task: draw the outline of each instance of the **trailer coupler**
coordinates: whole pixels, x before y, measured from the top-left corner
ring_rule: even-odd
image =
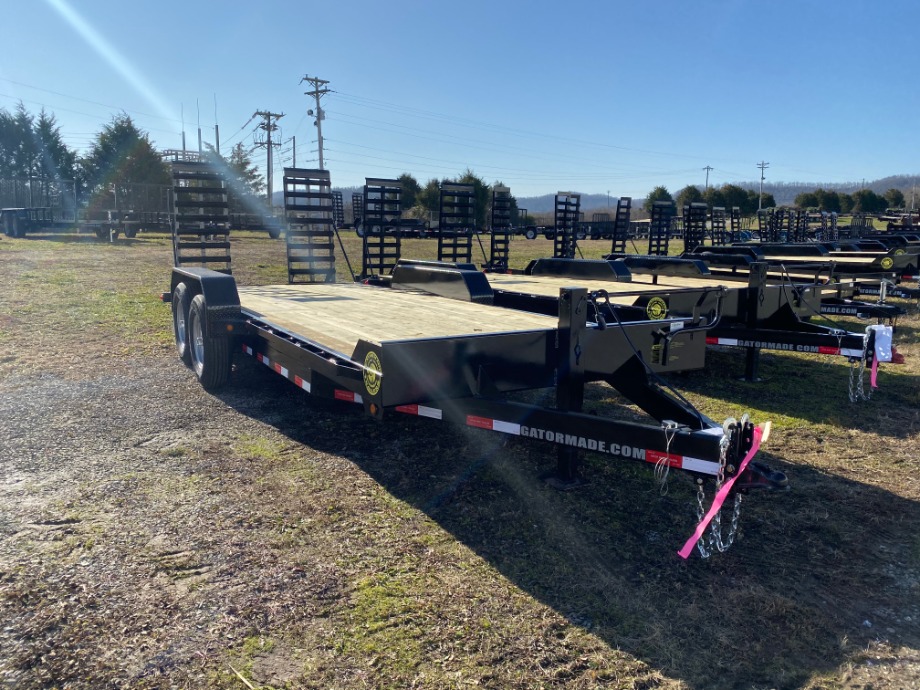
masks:
[[[786,491],[790,488],[787,476],[783,472],[773,469],[761,462],[751,461],[738,478],[733,487],[733,491],[739,491],[743,493],[753,490]]]

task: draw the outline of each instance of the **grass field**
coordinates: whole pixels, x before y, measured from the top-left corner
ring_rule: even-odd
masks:
[[[157,297],[167,287],[172,253],[167,237],[144,235],[111,243],[76,236],[0,237],[0,415],[6,420],[0,435],[0,685],[21,688],[374,688],[887,689],[920,687],[920,461],[920,318],[915,304],[897,326],[895,341],[908,362],[881,367],[880,387],[868,402],[848,402],[846,362],[810,355],[763,353],[760,383],[742,382],[743,353],[725,350],[707,353],[707,368],[669,381],[714,420],[743,414],[775,424],[762,458],[789,476],[792,491],[746,498],[738,543],[724,555],[683,561],[675,553],[695,526],[694,494],[690,483],[673,474],[664,492],[647,468],[589,455],[583,464],[586,486],[560,494],[538,478],[555,463],[553,451],[469,429],[446,428],[428,420],[397,417],[376,424],[348,406],[316,401],[261,367],[240,362],[229,391],[211,397],[173,355],[169,309]],[[243,285],[285,282],[284,242],[244,232],[233,236],[234,274]],[[591,386],[586,407],[628,416],[635,412],[611,388]],[[551,241],[514,239],[512,265],[552,253]],[[403,256],[434,259],[436,240],[404,241]],[[360,243],[352,234],[342,240],[353,265],[360,262]],[[585,258],[603,256],[607,242],[582,243]],[[341,255],[337,275],[350,279]]]

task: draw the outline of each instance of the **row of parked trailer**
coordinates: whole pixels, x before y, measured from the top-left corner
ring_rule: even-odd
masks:
[[[687,473],[698,487],[699,522],[679,554],[728,549],[735,536],[743,495],[758,490],[784,490],[788,479],[757,458],[770,426],[744,417],[719,422],[706,417],[664,381],[663,375],[705,367],[707,347],[731,347],[744,351],[746,377],[755,380],[761,350],[795,351],[843,358],[850,363],[849,398],[855,402],[872,392],[865,380],[884,362],[899,362],[892,325],[904,309],[889,298],[917,299],[919,237],[873,236],[863,246],[746,244],[717,247],[701,244],[679,258],[661,254],[662,238],[650,232],[647,256],[621,252],[614,237],[609,256],[601,260],[575,260],[577,197],[558,194],[553,255],[530,263],[524,270],[509,270],[510,228],[493,222],[491,244],[498,248],[481,267],[472,263],[468,228],[448,225],[438,235],[438,261],[421,261],[401,256],[399,243],[384,232],[366,234],[361,267],[350,283],[336,282],[332,198],[328,171],[286,169],[284,175],[288,284],[244,287],[233,278],[227,238],[213,235],[202,203],[220,187],[210,170],[175,168],[179,200],[195,210],[174,233],[175,263],[165,300],[171,304],[177,353],[208,391],[228,383],[234,356],[251,356],[308,394],[355,404],[376,420],[403,413],[505,434],[527,443],[556,446],[555,486],[578,484],[580,458],[589,451],[613,460],[635,460]],[[610,385],[648,416],[643,423],[583,411],[586,387],[598,381]],[[398,210],[398,181],[369,178],[363,202],[382,225]],[[820,314],[858,315],[875,323],[858,333],[816,324],[810,318]],[[514,392],[546,388],[555,392],[552,406],[514,401]],[[467,201],[449,188],[441,205],[459,217]],[[491,203],[500,220],[508,207],[508,189],[497,189]],[[723,511],[730,515],[724,534],[720,522]],[[712,489],[708,511],[703,498]]]

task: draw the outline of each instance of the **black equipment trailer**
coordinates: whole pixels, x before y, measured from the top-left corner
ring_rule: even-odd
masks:
[[[818,314],[823,286],[813,285],[806,289],[794,290],[785,285],[767,283],[767,264],[751,265],[748,283],[740,286],[715,277],[707,277],[706,268],[697,262],[654,257],[638,257],[634,259],[590,260],[541,259],[532,261],[522,274],[488,274],[488,280],[496,306],[548,314],[558,313],[558,290],[565,285],[577,284],[589,287],[593,296],[592,307],[606,321],[620,321],[624,309],[628,318],[653,320],[675,314],[704,320],[707,344],[742,348],[746,351],[745,379],[758,379],[759,354],[761,350],[790,351],[844,357],[856,367],[863,368],[871,363],[874,332],[856,333],[811,323],[799,317]],[[390,280],[426,290],[424,274],[432,264],[427,262],[400,261]],[[441,270],[475,270],[471,267],[453,266]],[[410,271],[418,275],[414,281],[403,276]],[[715,295],[719,298],[719,309],[712,308]],[[610,313],[613,305],[618,305],[617,313]]]
[[[745,418],[716,423],[656,383],[657,373],[703,366],[706,320],[685,316],[611,324],[589,317],[589,294],[585,288],[562,289],[558,295],[558,317],[496,308],[484,274],[470,270],[446,280],[454,290],[466,292],[464,300],[367,285],[326,283],[241,287],[231,275],[197,267],[174,267],[166,300],[172,303],[176,349],[207,390],[227,384],[234,352],[250,355],[312,395],[358,403],[367,414],[379,420],[396,411],[504,433],[522,440],[553,444],[557,450],[556,485],[577,485],[579,456],[587,450],[614,459],[637,460],[690,473],[700,491],[713,482],[734,496],[733,526],[737,524],[741,493],[756,488],[785,489],[786,477],[751,459],[768,427],[756,427]],[[652,417],[648,423],[635,423],[582,412],[586,382],[607,381]],[[532,389],[552,389],[556,395],[554,408],[515,402],[507,394]],[[713,533],[698,543],[702,554],[731,545],[734,528],[723,542],[714,518]],[[717,510],[700,519],[703,527]]]

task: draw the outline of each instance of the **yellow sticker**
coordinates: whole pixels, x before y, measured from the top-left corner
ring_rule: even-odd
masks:
[[[650,299],[646,308],[647,315],[653,320],[660,320],[666,318],[668,309],[667,304],[663,298],[657,296]]]
[[[903,255],[907,252],[902,248],[899,248],[894,251],[895,256],[896,255]]]
[[[363,379],[365,387],[369,395],[373,396],[378,394],[380,390],[382,378],[382,368],[380,360],[376,353],[372,351],[365,356]]]
[[[881,261],[881,267],[886,270],[892,268],[894,261],[891,257],[884,257]]]

